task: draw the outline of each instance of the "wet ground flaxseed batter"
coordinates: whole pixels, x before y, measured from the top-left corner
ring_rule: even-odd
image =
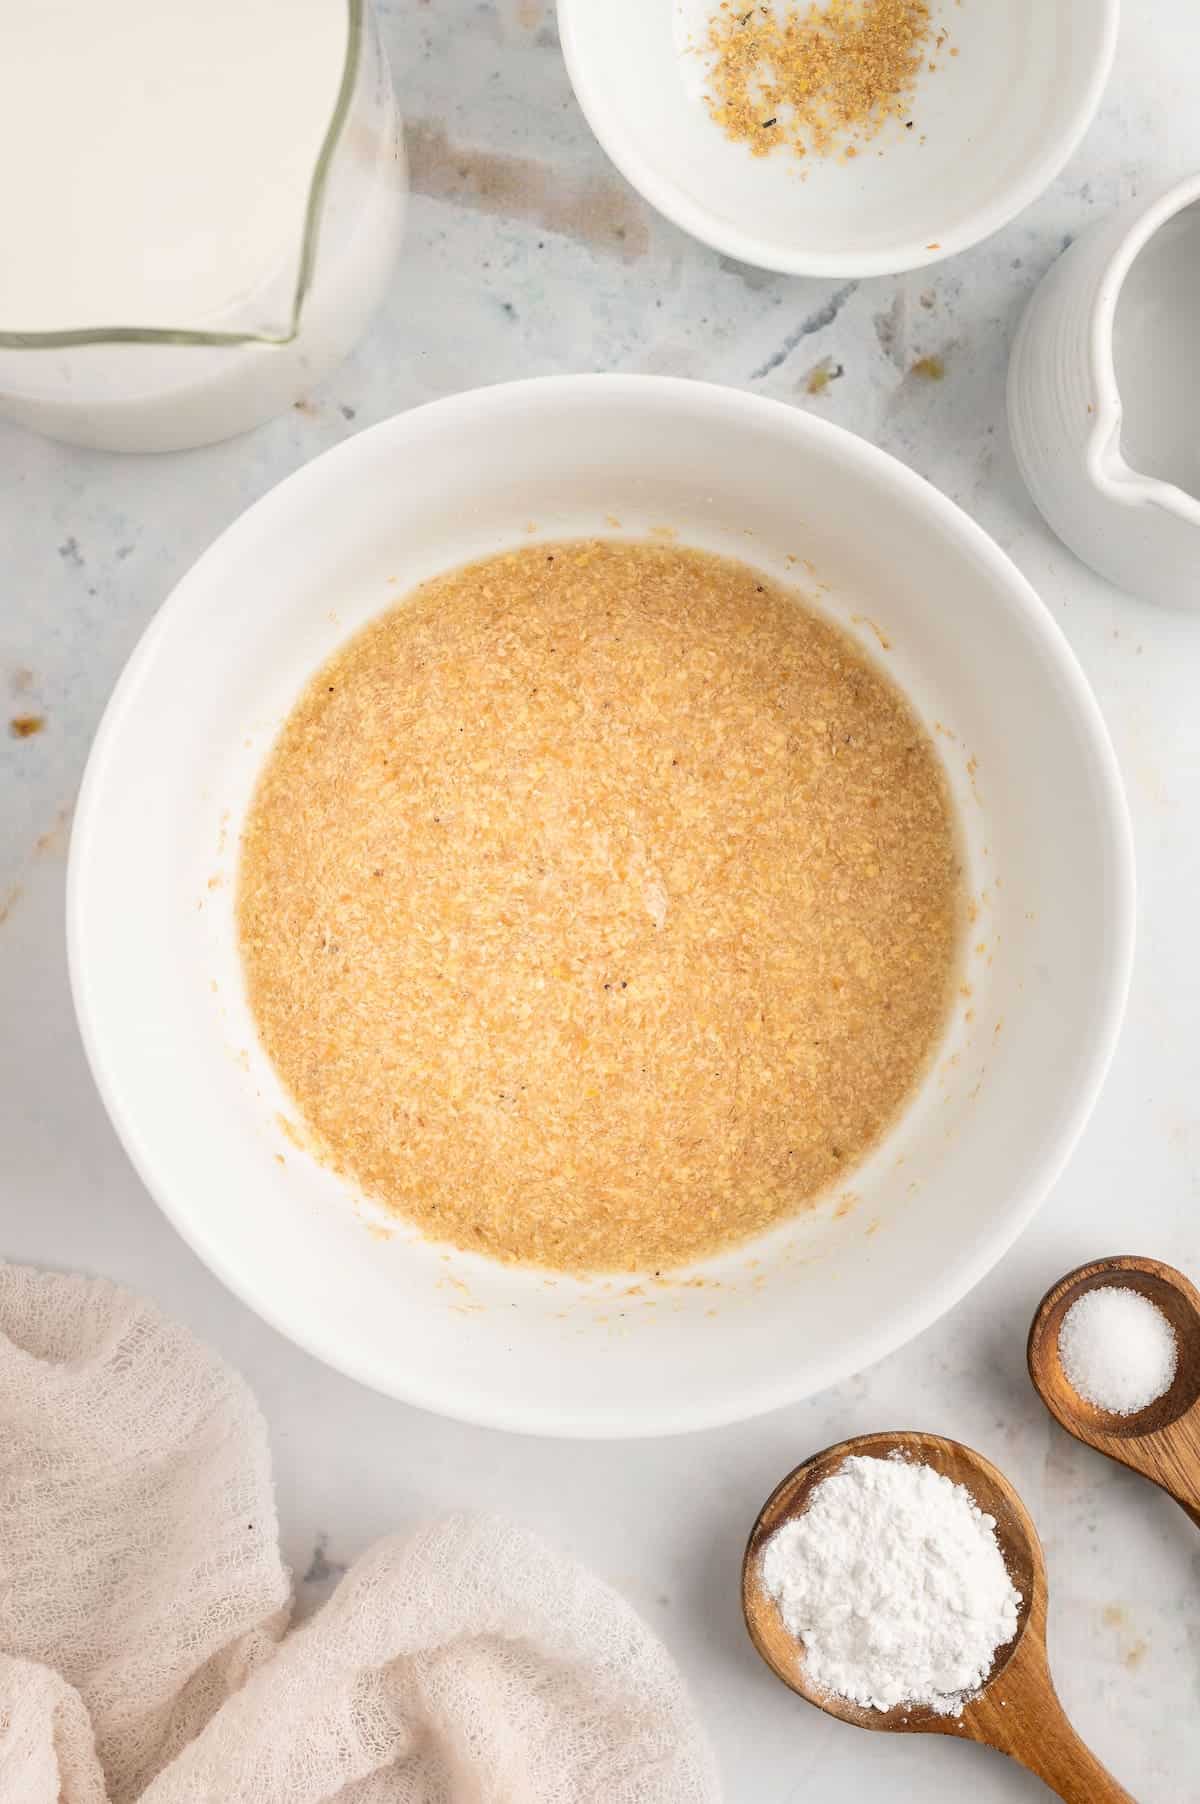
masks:
[[[791,1216],[849,1172],[894,1117],[922,1072],[947,1013],[961,917],[958,838],[939,758],[906,701],[842,633],[744,565],[668,545],[591,541],[531,547],[444,575],[363,630],[310,683],[269,756],[244,834],[237,910],[250,1002],[266,1048],[327,1162],[432,1235],[500,1258],[568,1269],[662,1270]]]

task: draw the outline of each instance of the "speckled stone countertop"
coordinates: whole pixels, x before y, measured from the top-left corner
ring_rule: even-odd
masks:
[[[1019,483],[1005,435],[1002,392],[1007,347],[1023,301],[1069,237],[1144,185],[1200,167],[1200,10],[1193,0],[1129,0],[1113,84],[1085,144],[1050,192],[1005,231],[965,256],[910,277],[837,284],[773,277],[723,261],[653,215],[611,170],[574,105],[545,0],[381,0],[380,19],[409,128],[414,194],[408,240],[386,310],[350,361],[284,419],[225,446],[153,459],[85,453],[0,427],[0,1022],[0,1246],[7,1256],[99,1271],[142,1288],[220,1349],[252,1382],[270,1423],[287,1554],[311,1606],[369,1539],[420,1514],[486,1500],[570,1547],[620,1587],[664,1635],[692,1683],[737,1804],[972,1798],[974,1804],[1035,1804],[1043,1788],[994,1754],[950,1741],[864,1736],[803,1707],[756,1662],[739,1620],[740,1547],[757,1508],[776,1480],[811,1449],[870,1428],[914,1425],[968,1440],[1001,1464],[1023,1493],[1044,1536],[1051,1584],[1050,1643],[1060,1691],[1080,1730],[1142,1804],[1200,1800],[1200,1537],[1167,1498],[1064,1437],[1031,1393],[1022,1358],[1029,1315],[1046,1284],[1082,1259],[1122,1250],[1156,1254],[1200,1276],[1200,1015],[1196,898],[1200,893],[1200,620],[1153,611],[1093,579],[1046,531]],[[70,812],[91,737],[120,667],[152,613],[197,555],[245,506],[304,461],[363,426],[434,395],[520,375],[586,369],[662,372],[724,381],[810,408],[863,434],[924,473],[976,517],[1027,573],[1075,646],[1107,715],[1128,784],[1139,856],[1140,934],[1132,1003],[1113,1071],[1082,1144],[1037,1222],[985,1284],[904,1352],[822,1396],[752,1424],[678,1440],[625,1446],[540,1443],[443,1422],[373,1395],[314,1363],[247,1312],[200,1266],[141,1189],[116,1141],[85,1068],[68,994],[63,937],[64,856]],[[44,716],[44,730],[17,738],[7,721]]]

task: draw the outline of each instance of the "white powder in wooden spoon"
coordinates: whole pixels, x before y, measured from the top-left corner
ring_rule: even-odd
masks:
[[[786,1629],[803,1643],[808,1677],[817,1687],[881,1712],[903,1704],[930,1707],[939,1714],[954,1715],[989,1676],[997,1653],[1016,1633],[1021,1596],[1011,1582],[995,1533],[995,1518],[981,1511],[968,1490],[924,1464],[893,1457],[849,1456],[835,1473],[814,1487],[805,1513],[785,1523],[766,1545],[762,1568],[764,1587],[777,1603]]]

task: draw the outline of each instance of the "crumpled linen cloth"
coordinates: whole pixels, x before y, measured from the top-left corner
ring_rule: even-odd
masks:
[[[381,1541],[360,1558],[316,1616],[290,1631],[291,1582],[280,1556],[265,1424],[243,1380],[152,1305],[111,1283],[0,1264],[0,1804],[464,1804],[715,1804],[719,1792],[709,1748],[670,1657],[632,1609],[606,1585],[520,1528],[491,1518],[458,1517]]]

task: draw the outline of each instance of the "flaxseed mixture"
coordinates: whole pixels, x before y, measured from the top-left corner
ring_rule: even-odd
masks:
[[[433,1236],[504,1259],[566,1269],[654,1270],[678,1264],[789,1217],[850,1172],[908,1097],[945,1020],[958,938],[961,882],[953,811],[936,753],[905,701],[841,633],[743,565],[670,545],[591,541],[532,547],[442,576],[362,631],[316,677],[294,710],[266,764],[244,837],[237,909],[250,999],[265,1044],[324,1158]]]
[[[905,117],[928,56],[933,29],[929,0],[807,0],[784,6],[776,0],[719,0],[704,47],[710,60],[708,108],[728,137],[749,144],[755,155],[764,155],[784,144],[798,155],[857,154],[856,146],[875,137],[890,117]]]

